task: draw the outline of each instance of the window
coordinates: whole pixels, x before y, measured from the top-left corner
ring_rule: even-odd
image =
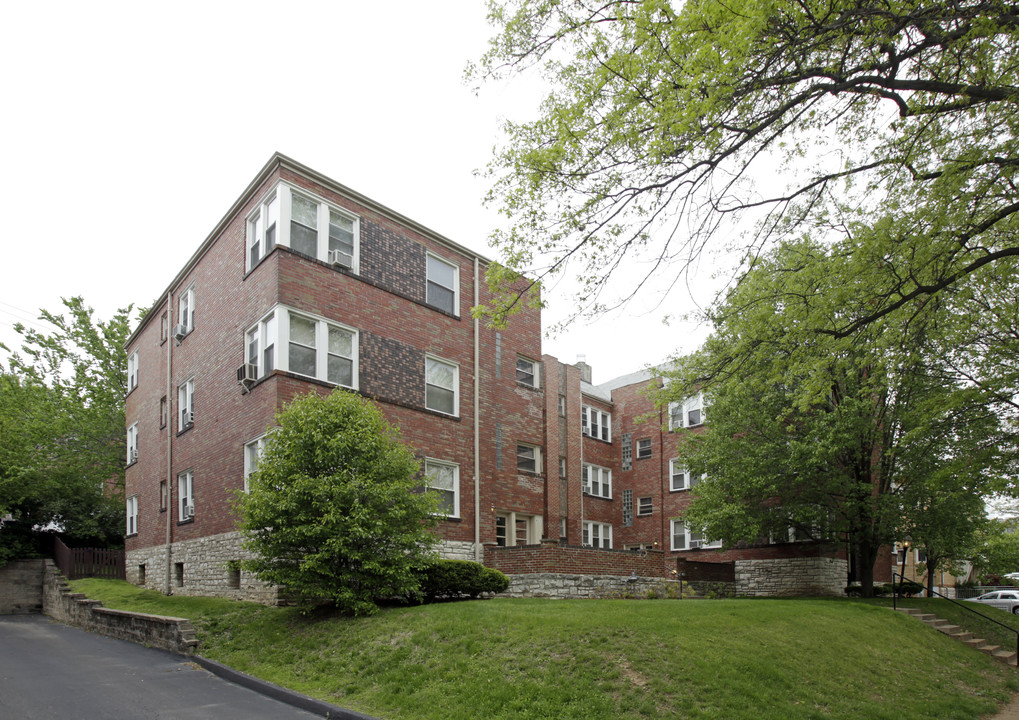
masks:
[[[164,311],[161,315],[160,320],[160,342],[161,344],[167,340],[168,338],[169,327],[168,322],[167,312]]]
[[[249,479],[251,475],[257,468],[258,462],[265,448],[266,438],[264,435],[245,444],[244,449],[244,469],[243,486],[244,492],[249,492]]]
[[[263,378],[277,369],[311,377],[337,385],[357,389],[358,335],[356,330],[315,317],[296,313],[284,308],[276,308],[245,333],[245,363],[255,367],[254,377]],[[279,335],[286,339],[285,351],[277,358],[276,347]]]
[[[274,311],[264,318],[246,333],[245,339],[246,345],[246,362],[255,367],[254,377],[260,378],[272,373],[275,368],[276,322],[276,315]]]
[[[139,361],[138,352],[136,351],[129,355],[127,362],[127,390],[129,394],[138,385],[138,377]]]
[[[127,464],[130,465],[138,460],[138,423],[133,423],[127,430]]]
[[[521,443],[517,443],[517,470],[520,472],[527,472],[536,474],[540,473],[541,463],[541,454],[540,450],[537,446]]]
[[[668,407],[669,413],[669,429],[673,430],[679,428],[700,426],[704,421],[704,402],[702,392],[688,398],[681,402],[670,402]]]
[[[516,379],[519,384],[536,388],[538,387],[538,367],[537,362],[521,356],[518,356],[516,364]]]
[[[126,499],[126,535],[133,535],[138,533],[138,500],[137,496],[132,496]]]
[[[585,463],[582,467],[582,485],[585,493],[594,496],[606,498],[611,498],[611,470],[607,468]]]
[[[605,412],[589,406],[582,406],[582,433],[588,436],[606,441],[611,441],[611,416]]]
[[[426,459],[424,465],[424,472],[427,488],[440,494],[439,511],[449,517],[459,517],[459,466],[455,464],[436,460]]]
[[[454,315],[458,315],[457,309],[458,305],[458,267],[428,253],[427,258],[426,299],[427,304]]]
[[[637,513],[638,517],[652,515],[653,511],[653,503],[651,495],[646,497],[640,497],[638,501],[638,509]]]
[[[426,408],[451,415],[458,415],[458,366],[435,358],[425,356],[425,383],[426,391],[425,404]]]
[[[558,413],[560,417],[566,417],[566,397],[562,395],[558,395]]]
[[[304,191],[299,191],[281,182],[248,217],[246,236],[247,255],[246,262],[249,272],[278,244],[310,257],[348,269],[356,271],[358,255],[359,220],[356,216],[333,206]]]
[[[622,523],[624,527],[632,527],[634,518],[633,507],[633,489],[624,489],[622,492]]]
[[[567,478],[567,461],[565,457],[559,457],[559,478]]]
[[[612,529],[611,525],[604,523],[586,521],[583,525],[583,545],[597,548],[608,549],[612,549]]]
[[[680,459],[672,459],[670,462],[670,487],[671,491],[688,490],[698,484],[706,475],[695,476],[690,474],[687,468],[681,464]]]
[[[539,542],[542,529],[542,517],[538,516],[513,512],[497,514],[495,520],[496,543],[500,546],[512,546],[534,544]]]
[[[917,563],[927,563],[927,556],[925,550],[916,547],[915,554],[916,552],[915,561]]]
[[[194,287],[192,286],[179,295],[179,303],[178,320],[179,324],[183,326],[185,335],[189,333],[194,329],[194,308],[195,304],[194,291]]]
[[[720,548],[722,545],[721,541],[705,541],[700,534],[689,531],[681,521],[677,520],[671,520],[671,547],[672,551],[687,550],[701,548]]]
[[[189,470],[178,475],[178,521],[182,522],[193,519],[194,515],[193,482],[193,472]]]
[[[166,480],[162,480],[159,485],[160,499],[160,511],[166,511],[168,504],[168,491],[167,493],[168,486]]]
[[[637,440],[637,459],[644,459],[652,457],[652,440],[648,438]]]
[[[632,433],[623,433],[621,440],[621,469],[625,471],[632,469],[633,452],[632,443]]]
[[[168,414],[167,397],[163,395],[160,400],[159,413],[159,427],[163,428],[166,426]]]
[[[194,421],[194,381],[193,378],[178,387],[178,402],[179,416],[178,431],[183,431],[191,427]]]

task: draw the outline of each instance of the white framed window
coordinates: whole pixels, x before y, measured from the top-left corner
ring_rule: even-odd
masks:
[[[598,439],[611,442],[611,414],[586,405],[582,407],[582,434]]]
[[[193,284],[179,295],[178,319],[178,323],[183,326],[185,334],[190,333],[194,328],[195,302],[195,293]]]
[[[178,521],[192,520],[195,514],[194,510],[193,483],[193,471],[189,470],[178,475]]]
[[[562,395],[558,395],[558,413],[560,417],[566,417],[566,398]]]
[[[358,347],[359,335],[357,330],[313,315],[296,312],[282,306],[275,308],[245,333],[245,363],[255,366],[254,376],[261,379],[277,369],[314,378],[340,386],[357,389],[358,377]],[[284,352],[276,352],[282,340]]]
[[[128,356],[127,363],[127,390],[129,394],[138,384],[139,356],[137,350]]]
[[[129,465],[137,461],[139,456],[138,449],[138,423],[135,423],[127,428],[126,442],[127,448],[127,464]]]
[[[567,478],[567,458],[560,456],[559,461],[559,478]]]
[[[459,271],[458,267],[430,253],[426,257],[426,303],[453,315],[458,316],[459,300]]]
[[[263,200],[247,220],[247,269],[251,270],[267,255],[271,252],[277,241],[279,225],[279,200],[276,189],[271,194]]]
[[[704,409],[705,405],[702,392],[678,402],[669,402],[669,430],[681,428],[695,427],[704,424]]]
[[[636,459],[644,459],[652,457],[652,440],[649,438],[637,439],[637,446]]]
[[[722,547],[721,541],[706,541],[700,533],[692,532],[679,520],[674,519],[670,521],[671,549],[675,551],[688,550],[702,548],[718,548]]]
[[[335,206],[307,191],[280,182],[248,217],[246,240],[247,255],[246,260],[247,270],[251,269],[278,244],[318,260],[356,272],[359,261],[359,217],[345,210]]]
[[[513,512],[501,512],[496,515],[495,524],[496,545],[501,546],[513,546],[537,544],[540,540],[543,528],[543,520],[542,516]]]
[[[539,367],[537,362],[528,358],[518,355],[516,363],[516,379],[519,384],[534,388],[539,387]]]
[[[650,496],[646,496],[638,498],[638,505],[637,516],[639,517],[653,515],[653,498]]]
[[[431,459],[425,459],[424,466],[425,485],[431,490],[438,493],[440,497],[439,512],[448,517],[459,517],[459,465],[443,461]]]
[[[249,479],[252,474],[257,468],[259,460],[265,448],[267,436],[263,435],[245,444],[244,449],[244,465],[243,488],[245,493],[250,491]]]
[[[458,365],[426,355],[425,360],[425,408],[454,416],[458,415],[459,388]]]
[[[275,311],[261,320],[254,326],[248,330],[245,336],[245,359],[247,364],[254,366],[254,377],[261,378],[272,373],[276,366],[275,353],[277,340],[276,325],[276,316]]]
[[[612,498],[611,481],[611,469],[591,464],[585,463],[582,467],[582,482],[584,493],[597,497]]]
[[[591,521],[585,521],[583,525],[583,545],[597,548],[608,549],[612,549],[612,527],[610,524]]]
[[[680,459],[672,459],[670,462],[670,490],[674,492],[684,490],[689,490],[695,486],[706,477],[706,474],[696,475],[691,474],[688,469],[682,463]]]
[[[126,503],[126,535],[133,535],[138,533],[138,497],[135,495],[127,498]]]
[[[187,381],[178,387],[178,431],[182,431],[192,426],[194,422],[194,378],[187,380]]]
[[[540,474],[542,465],[541,462],[541,449],[537,446],[525,443],[518,443],[516,447],[517,463],[517,470],[520,472],[527,472],[536,474]]]

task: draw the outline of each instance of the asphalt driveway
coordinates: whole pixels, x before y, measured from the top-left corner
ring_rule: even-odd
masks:
[[[42,615],[0,616],[0,717],[24,720],[175,720],[179,719],[250,720],[309,720],[319,716],[215,676],[187,658],[175,654],[93,634],[57,623]]]

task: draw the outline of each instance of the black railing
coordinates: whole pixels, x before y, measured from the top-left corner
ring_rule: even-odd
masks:
[[[937,591],[922,585],[930,598],[931,596],[936,595],[971,613],[975,614],[1011,632],[1016,634],[1016,645],[1017,663],[1019,663],[1019,630],[1014,628],[984,614],[965,604],[961,603],[954,599],[948,597]],[[893,571],[893,584],[897,574],[899,576],[900,588],[905,579],[903,573],[897,573]],[[896,599],[900,593],[896,591],[893,595],[893,608],[897,610],[897,604]]]

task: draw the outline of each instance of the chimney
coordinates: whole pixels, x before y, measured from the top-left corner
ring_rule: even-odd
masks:
[[[582,354],[578,354],[575,366],[579,369],[582,382],[583,381],[592,384],[592,367],[586,363],[586,355]]]

